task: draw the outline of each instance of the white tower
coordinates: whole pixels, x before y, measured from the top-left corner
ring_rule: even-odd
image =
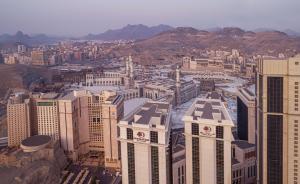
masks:
[[[175,94],[176,100],[176,105],[182,104],[181,103],[181,93],[180,89],[181,85],[180,78],[180,70],[179,66],[177,66],[176,71],[176,96]]]
[[[129,76],[131,79],[132,81],[133,77],[133,63],[131,55],[130,54],[128,59],[129,65]]]

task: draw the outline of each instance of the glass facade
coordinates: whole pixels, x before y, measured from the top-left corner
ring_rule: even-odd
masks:
[[[193,137],[192,140],[192,164],[193,180],[193,184],[200,184],[200,169],[199,152],[199,138]]]
[[[151,146],[151,168],[152,180],[152,184],[159,184],[159,160],[158,151],[158,147],[154,146]]]
[[[241,141],[242,140],[248,141],[248,109],[247,107],[239,97],[237,97],[237,127],[238,137]]]
[[[283,112],[283,78],[281,77],[268,77],[267,80],[267,110],[268,112],[281,113]]]
[[[130,143],[127,143],[127,147],[128,161],[128,183],[131,184],[135,184],[135,163],[134,144]]]
[[[282,156],[283,152],[283,130],[282,132],[283,126],[283,116],[281,115],[268,115],[267,118],[267,141],[268,139],[267,146],[267,168],[268,184],[282,184],[282,174],[283,160]]]
[[[195,123],[193,123],[191,124],[192,128],[191,126],[192,130],[192,135],[199,135],[199,125]]]
[[[216,126],[216,138],[223,139],[224,135],[224,128],[221,126]]]
[[[217,171],[216,176],[216,184],[224,184],[224,142],[220,140],[216,140],[216,173]]]
[[[152,131],[150,131],[150,142],[153,143],[158,143],[158,132]]]

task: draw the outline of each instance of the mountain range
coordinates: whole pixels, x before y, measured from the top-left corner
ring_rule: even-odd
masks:
[[[215,28],[200,30],[190,27],[181,27],[175,28],[165,25],[161,25],[150,27],[140,24],[138,25],[128,25],[120,29],[113,30],[109,30],[103,33],[94,35],[90,34],[84,37],[78,38],[75,40],[100,40],[104,41],[123,40],[134,40],[134,44],[128,44],[110,50],[108,54],[103,54],[103,57],[120,57],[128,54],[129,53],[136,56],[137,59],[141,61],[147,60],[151,61],[176,60],[184,55],[200,55],[200,52],[204,50],[224,50],[231,51],[231,49],[239,49],[242,53],[251,55],[254,54],[265,54],[277,56],[279,52],[288,55],[292,55],[300,52],[300,37],[297,32],[289,30],[283,32],[270,29],[259,29],[252,31],[246,31],[237,27]],[[42,34],[40,35],[30,36],[19,31],[14,35],[9,35],[5,34],[0,36],[0,49],[3,45],[20,43],[30,45],[45,43],[53,43],[62,40],[72,38],[66,38],[50,37]]]
[[[128,25],[120,29],[110,30],[107,31],[103,33],[94,35],[95,34],[90,34],[84,37],[83,38],[83,39],[90,40],[100,40],[104,41],[123,40],[133,40],[146,39],[156,35],[162,32],[167,31],[174,29],[173,27],[167,25],[163,25],[163,24],[155,26],[149,27],[145,25],[139,24],[137,25]]]
[[[150,61],[152,63],[156,61],[159,62],[166,61],[170,62],[175,61],[179,61],[184,55],[197,56],[202,54],[203,50],[221,50],[230,51],[233,49],[238,49],[245,55],[250,55],[257,54],[278,56],[279,53],[283,53],[287,56],[289,56],[300,52],[300,37],[290,36],[284,32],[276,31],[268,31],[260,32],[246,31],[239,28],[231,27],[216,29],[213,31],[198,30],[190,27],[181,27],[160,33],[148,39],[140,40],[137,41],[133,44],[113,49],[108,55],[115,57],[120,57],[130,53],[133,55],[138,62]]]

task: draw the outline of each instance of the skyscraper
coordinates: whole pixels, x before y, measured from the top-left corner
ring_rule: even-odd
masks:
[[[8,101],[7,108],[7,118],[8,138],[8,146],[12,147],[13,146],[19,146],[22,140],[23,140],[31,135],[30,126],[30,116],[29,99],[26,99],[26,95],[22,94],[14,94],[16,95],[11,97]]]
[[[119,123],[120,133],[119,139],[121,143],[122,177],[122,183],[127,184],[141,183],[148,184],[167,184],[172,183],[172,178],[171,151],[171,139],[170,141],[171,132],[170,113],[171,107],[168,103],[156,102],[148,102],[135,112],[128,115]]]
[[[234,125],[223,103],[218,99],[203,99],[197,98],[183,118],[185,126],[186,159],[186,183],[193,184],[197,184],[201,183],[206,184],[231,184],[231,150],[232,134],[231,130]]]
[[[257,146],[258,150],[257,154],[258,160],[258,183],[263,184],[282,184],[299,183],[300,179],[299,160],[299,123],[300,119],[299,102],[300,65],[300,55],[287,59],[269,59],[265,58],[258,61],[257,86],[257,140]]]

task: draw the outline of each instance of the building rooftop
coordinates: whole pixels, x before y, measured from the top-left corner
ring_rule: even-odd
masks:
[[[246,149],[255,147],[255,145],[243,140],[236,140],[231,143],[241,148],[242,149]]]
[[[218,99],[217,99],[197,98],[187,112],[183,118],[183,121],[196,121],[202,119],[208,120],[212,120],[219,123],[223,123],[225,121],[231,125],[233,125],[232,121],[228,112],[222,101]],[[204,121],[207,122],[207,123],[212,121]]]
[[[147,102],[142,106],[134,113],[124,118],[125,120],[129,122],[129,124],[133,123],[143,125],[153,125],[151,126],[161,125],[165,126],[166,124],[170,106],[168,103],[158,102]]]
[[[21,144],[28,147],[34,147],[46,144],[50,142],[51,141],[51,137],[46,135],[35,135],[37,136],[32,136],[22,141]]]

